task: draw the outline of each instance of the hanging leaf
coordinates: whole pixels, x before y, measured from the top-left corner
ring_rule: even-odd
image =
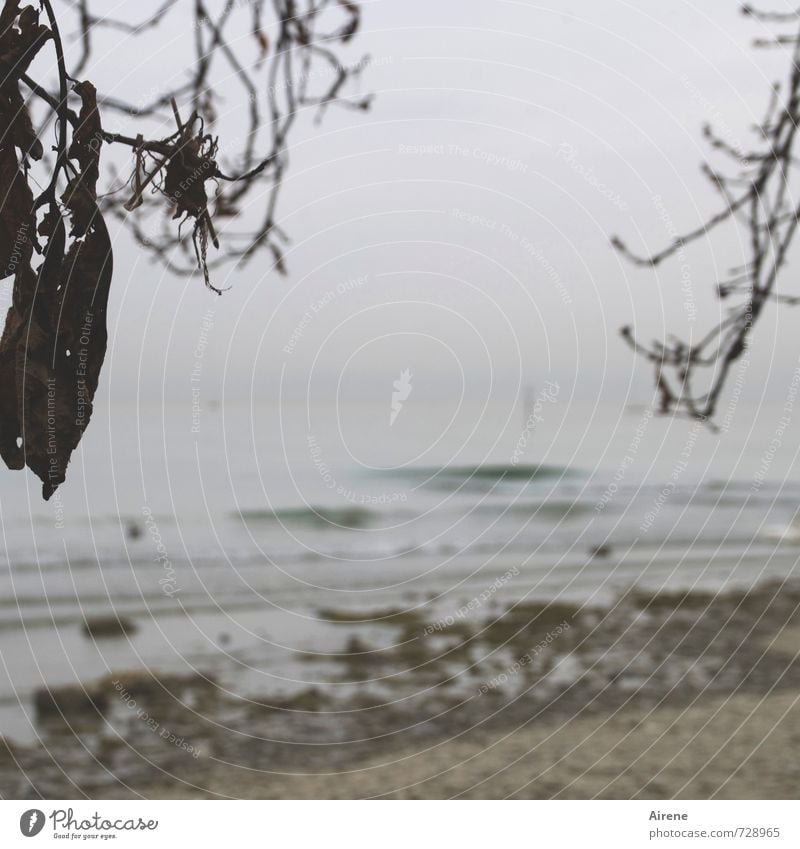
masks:
[[[33,206],[34,200],[25,172],[21,169],[15,148],[19,148],[23,157],[40,158],[43,151],[31,124],[26,105],[19,91],[18,81],[38,51],[50,36],[50,29],[38,23],[38,12],[31,6],[19,9],[19,0],[6,0],[0,13],[0,279],[10,276],[29,265],[32,256],[34,232]]]
[[[34,200],[25,175],[19,168],[16,153],[10,145],[0,146],[0,279],[16,274],[19,269],[30,264],[33,249],[32,244],[34,225],[33,206]]]
[[[176,208],[173,218],[178,218],[187,215],[197,218],[207,209],[207,194],[205,188],[205,182],[213,173],[210,160],[202,155],[200,144],[195,138],[188,138],[177,149],[170,159],[166,168],[164,190]]]
[[[26,309],[24,304],[18,303],[18,294],[25,292],[33,292],[36,282],[36,275],[29,266],[24,266],[18,271],[14,287],[14,303],[8,310],[3,334],[0,340],[0,456],[10,469],[18,470],[25,468],[25,458],[22,446],[22,426],[18,402],[16,356],[18,345],[24,334]]]
[[[90,82],[80,82],[75,85],[74,90],[81,96],[82,105],[78,118],[78,125],[73,134],[72,142],[68,150],[68,157],[78,162],[80,170],[69,182],[61,198],[72,214],[72,222],[71,235],[82,236],[87,232],[93,218],[97,213],[97,197],[96,188],[99,172],[100,149],[102,142],[102,129],[96,101],[96,89]]]
[[[30,308],[24,334],[17,340],[16,363],[17,397],[22,413],[22,434],[25,462],[43,482],[43,495],[46,500],[64,480],[71,455],[79,443],[91,417],[94,398],[107,346],[106,310],[113,267],[112,249],[107,227],[98,213],[85,239],[72,242],[55,279],[46,279],[40,274],[38,287]]]
[[[38,52],[51,36],[51,32],[47,26],[39,23],[39,12],[33,6],[19,7],[19,0],[6,0],[0,18],[0,80],[3,88],[15,86],[21,76],[25,73]]]
[[[8,128],[5,134],[15,146],[19,148],[23,156],[39,161],[43,155],[43,147],[33,127],[27,104],[20,93],[18,85],[0,87],[0,120],[3,126]]]
[[[205,181],[212,178],[217,170],[214,158],[215,144],[202,135],[192,136],[193,117],[184,126],[177,112],[177,106],[172,103],[180,133],[180,138],[166,165],[163,190],[175,207],[173,218],[189,217],[194,218],[193,241],[198,264],[203,273],[206,286],[219,295],[221,290],[211,284],[207,260],[208,243],[210,238],[215,248],[219,248],[219,242],[209,210]]]
[[[69,461],[91,418],[94,398],[107,345],[106,311],[112,271],[112,251],[108,231],[97,207],[96,191],[102,134],[94,87],[88,81],[74,85],[82,104],[65,159],[77,164],[62,196],[65,209],[61,209],[55,199],[55,178],[36,203],[48,205],[37,232],[46,239],[42,261],[36,271],[31,267],[35,204],[25,175],[20,169],[12,144],[0,148],[0,188],[5,198],[0,215],[0,259],[12,255],[11,230],[25,228],[32,234],[14,267],[14,292],[0,346],[0,455],[10,468],[19,469],[26,465],[41,479],[46,500],[65,479]],[[10,15],[8,2],[0,18],[0,23]],[[72,242],[67,250],[67,224]]]

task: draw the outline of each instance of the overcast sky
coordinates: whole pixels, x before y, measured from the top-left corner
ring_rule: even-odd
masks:
[[[201,280],[169,276],[118,231],[115,276],[110,303],[111,347],[104,378],[108,398],[186,394],[205,315],[213,320],[203,363],[205,398],[272,397],[282,374],[285,387],[302,394],[310,378],[332,393],[340,377],[369,395],[371,383],[408,366],[443,387],[481,388],[491,381],[501,392],[554,377],[586,400],[613,404],[648,400],[651,374],[619,341],[618,327],[631,322],[647,337],[705,332],[720,316],[712,285],[742,254],[735,229],[654,272],[632,268],[609,247],[610,235],[620,234],[636,248],[657,250],[674,232],[695,226],[719,204],[697,168],[707,153],[700,126],[709,119],[733,146],[747,148],[773,82],[785,74],[787,53],[750,48],[763,26],[740,15],[736,2],[574,0],[549,7],[513,0],[368,1],[363,3],[363,26],[350,55],[371,54],[360,90],[375,92],[374,108],[368,113],[332,109],[319,127],[306,115],[295,136],[280,220],[293,240],[287,256],[289,278],[274,275],[268,255],[217,274],[216,283],[232,287],[220,298],[205,290]],[[108,91],[136,99],[183,75],[189,47],[187,2],[157,34],[135,41],[116,31],[105,35],[87,74]],[[771,313],[756,332],[756,355],[749,379],[759,392],[771,359],[776,398],[782,394],[796,355],[795,317],[787,312],[780,327]],[[220,126],[222,152],[240,130],[244,104],[236,86],[228,85]],[[131,21],[132,4],[124,3],[118,15]],[[141,16],[156,2],[135,3]]]

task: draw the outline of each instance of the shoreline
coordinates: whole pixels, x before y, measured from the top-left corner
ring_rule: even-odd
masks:
[[[607,607],[524,603],[435,627],[412,611],[374,611],[394,635],[388,643],[370,643],[359,631],[359,616],[340,609],[323,612],[349,635],[345,652],[306,653],[315,684],[288,696],[241,697],[210,674],[155,674],[146,670],[113,672],[77,688],[59,688],[37,695],[42,743],[33,747],[8,743],[0,753],[0,792],[4,798],[86,796],[90,798],[359,797],[421,793],[434,799],[466,794],[544,798],[591,791],[626,799],[633,793],[667,797],[682,792],[673,763],[681,763],[680,775],[699,770],[702,782],[690,784],[695,793],[743,792],[732,754],[750,746],[749,762],[769,755],[788,795],[797,783],[789,745],[775,725],[782,709],[787,715],[778,725],[800,735],[800,721],[794,702],[800,694],[800,583],[770,580],[747,590],[650,593],[635,586]],[[667,756],[670,742],[696,726],[699,740],[674,762]],[[513,789],[522,776],[506,740],[513,739],[523,762],[537,752],[539,766],[528,764],[531,782]],[[762,763],[758,792],[777,798],[781,787],[765,784]],[[650,787],[647,770],[668,776]],[[588,741],[571,753],[574,737]],[[723,743],[732,734],[739,748]],[[442,769],[450,778],[430,778]],[[764,752],[752,743],[761,735]],[[480,791],[469,789],[478,775]]]

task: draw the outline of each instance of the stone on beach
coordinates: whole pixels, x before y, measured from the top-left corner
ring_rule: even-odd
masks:
[[[131,620],[127,618],[115,615],[93,617],[85,619],[82,629],[84,635],[93,638],[99,638],[122,637],[134,634],[138,629],[135,623]]]

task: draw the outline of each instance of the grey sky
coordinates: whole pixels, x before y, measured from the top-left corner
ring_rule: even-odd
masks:
[[[220,299],[205,290],[200,279],[173,278],[151,262],[120,232],[110,311],[113,340],[103,382],[111,400],[166,393],[171,400],[183,400],[207,310],[214,311],[203,363],[205,397],[273,397],[282,373],[288,390],[303,395],[311,369],[320,393],[334,393],[340,376],[357,393],[408,366],[445,390],[493,385],[501,393],[554,376],[589,401],[642,401],[650,396],[650,374],[622,345],[616,330],[631,321],[647,336],[705,331],[719,315],[711,284],[742,256],[737,233],[727,232],[656,274],[631,268],[609,247],[609,236],[620,233],[634,247],[658,249],[673,231],[694,226],[719,203],[697,168],[707,152],[699,130],[709,118],[734,146],[748,147],[771,82],[785,73],[784,51],[753,51],[749,44],[761,26],[741,16],[736,2],[694,4],[675,0],[631,4],[609,0],[576,0],[548,8],[523,1],[363,2],[363,28],[352,50],[373,56],[361,87],[377,95],[371,113],[331,110],[320,127],[307,118],[298,129],[282,208],[284,225],[292,238],[288,279],[269,273],[266,255],[216,278],[232,288]],[[123,33],[108,34],[87,77],[119,81],[114,89],[137,100],[183,70],[186,39],[179,9],[156,39],[126,43]],[[788,312],[778,325],[770,314],[756,333],[757,350],[749,380],[758,388],[776,351],[785,367],[773,368],[778,397],[791,370],[796,341]],[[229,85],[221,127],[221,147],[240,130],[240,91]],[[156,3],[137,3],[137,15]]]

